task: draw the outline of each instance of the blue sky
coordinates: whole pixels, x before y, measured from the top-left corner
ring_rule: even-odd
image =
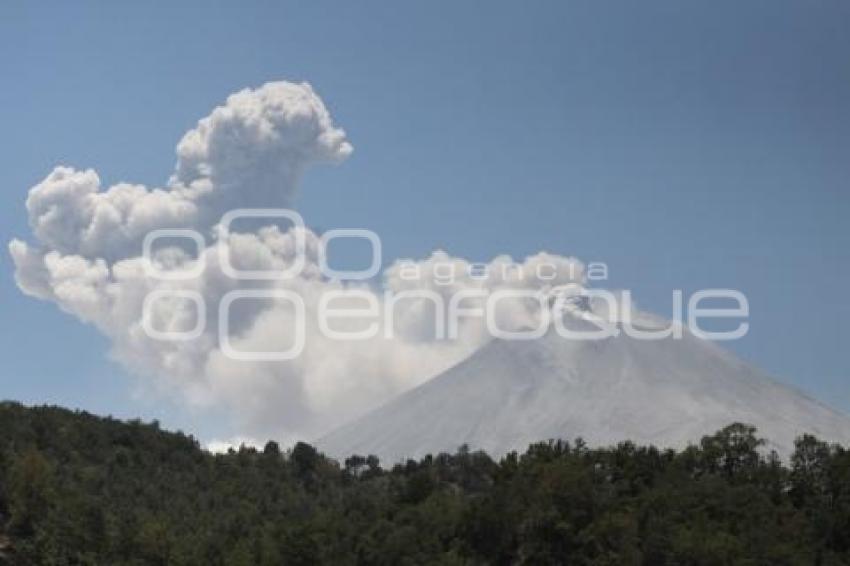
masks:
[[[58,164],[97,168],[106,184],[121,181],[163,185],[175,164],[174,147],[181,135],[233,91],[278,79],[310,81],[356,148],[344,165],[313,170],[304,180],[299,208],[309,224],[324,228],[367,227],[382,236],[385,258],[420,257],[437,247],[480,261],[505,252],[519,258],[542,249],[609,264],[612,287],[631,288],[641,306],[667,313],[672,289],[740,288],[751,300],[750,334],[729,346],[747,360],[842,410],[850,411],[846,331],[850,197],[850,4],[842,0],[816,2],[670,2],[404,3],[253,2],[246,5],[202,3],[5,3],[0,10],[0,115],[5,133],[0,172],[0,241],[29,235],[24,206],[27,190]],[[107,358],[109,341],[51,305],[24,297],[15,287],[7,253],[0,256],[0,299],[3,305],[0,380],[0,397],[61,404],[129,417],[139,415],[205,435],[216,435],[216,422],[187,415],[163,399],[133,396],[133,380]]]

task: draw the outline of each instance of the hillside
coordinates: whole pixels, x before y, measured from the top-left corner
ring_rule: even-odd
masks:
[[[679,453],[625,443],[606,449],[590,449],[580,441],[539,443],[494,463],[485,453],[461,450],[382,469],[375,458],[349,457],[342,466],[303,443],[283,452],[272,442],[261,451],[246,448],[219,456],[203,451],[192,437],[160,430],[156,423],[123,422],[53,407],[29,408],[10,402],[0,404],[0,562],[12,564],[195,564],[200,565],[309,564],[850,564],[850,452],[809,437],[801,438],[787,468],[774,456],[762,456],[753,429],[735,424]]]

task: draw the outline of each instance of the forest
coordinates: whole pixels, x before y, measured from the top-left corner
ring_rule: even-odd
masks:
[[[589,448],[581,439],[545,440],[497,460],[461,445],[454,453],[429,455],[416,461],[382,463],[371,455],[352,455],[341,463],[328,458],[304,442],[285,450],[269,441],[262,450],[247,447],[211,455],[191,436],[161,430],[158,423],[126,422],[55,407],[29,407],[7,401],[0,404],[0,564],[208,565],[419,564],[722,565],[850,565],[850,451],[806,435],[798,438],[794,454],[785,461],[767,450],[754,427],[736,422],[684,450],[663,450],[626,441],[607,448]]]

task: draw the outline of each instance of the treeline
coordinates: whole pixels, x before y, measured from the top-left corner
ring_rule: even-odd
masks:
[[[765,454],[753,428],[736,423],[680,452],[624,443],[608,449],[590,449],[581,442],[542,442],[496,462],[485,454],[462,449],[383,469],[375,457],[353,456],[340,464],[323,456],[306,443],[283,452],[271,441],[261,451],[245,448],[222,455],[208,454],[193,437],[161,431],[156,423],[124,422],[51,407],[28,408],[12,403],[0,403],[0,564],[183,564],[200,565],[425,564],[716,565],[850,564],[850,451],[807,436],[801,438],[787,467],[773,454]]]

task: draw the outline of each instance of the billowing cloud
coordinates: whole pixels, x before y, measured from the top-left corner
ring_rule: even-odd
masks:
[[[34,236],[44,247],[63,253],[115,261],[138,254],[141,241],[151,230],[162,228],[209,228],[226,212],[234,208],[291,206],[300,176],[311,164],[342,161],[353,151],[343,131],[334,127],[327,110],[309,85],[278,82],[267,84],[255,90],[246,89],[230,96],[226,103],[198,122],[197,127],[186,133],[177,147],[177,165],[167,187],[149,189],[143,186],[121,183],[103,190],[96,171],[58,167],[30,191],[26,206]]]
[[[584,281],[583,266],[576,259],[541,253],[516,263],[505,255],[477,265],[438,250],[423,260],[399,260],[387,268],[379,284],[334,281],[322,275],[320,267],[321,238],[308,228],[280,226],[271,221],[228,231],[218,224],[223,214],[235,208],[291,208],[300,176],[311,164],[340,162],[353,152],[344,132],[334,125],[326,108],[309,85],[279,82],[237,92],[204,119],[177,144],[177,167],[164,188],[151,188],[123,183],[103,188],[96,171],[58,167],[31,189],[26,203],[33,239],[9,243],[19,287],[28,294],[51,302],[110,337],[114,356],[162,395],[177,395],[188,407],[224,410],[233,418],[232,437],[285,439],[317,436],[462,360],[490,339],[482,317],[462,317],[454,335],[440,335],[437,303],[467,292],[463,308],[483,307],[487,293],[505,289],[533,290]],[[183,279],[164,279],[151,272],[142,254],[145,236],[158,229],[192,229],[203,236],[202,249],[172,245],[154,251],[154,265],[163,270],[199,270],[199,276]],[[372,328],[375,333],[357,341],[330,337],[320,322],[324,299],[331,291],[338,294],[336,307],[373,308],[383,316],[366,315],[334,320],[336,332]],[[501,327],[532,328],[540,307],[526,297],[500,301],[497,316]],[[303,300],[305,314],[300,319],[286,299],[250,298],[233,302],[227,329],[219,328],[219,306],[235,290],[292,292]],[[239,270],[284,270],[295,264],[299,238],[304,242],[304,264],[297,276],[288,279],[236,280],[223,268],[227,260]],[[238,352],[279,351],[293,343],[298,327],[304,331],[302,354],[290,360],[244,360],[228,355],[222,337]],[[189,340],[162,340],[148,330],[186,334],[197,326],[200,332]],[[148,300],[148,321],[142,315]]]

